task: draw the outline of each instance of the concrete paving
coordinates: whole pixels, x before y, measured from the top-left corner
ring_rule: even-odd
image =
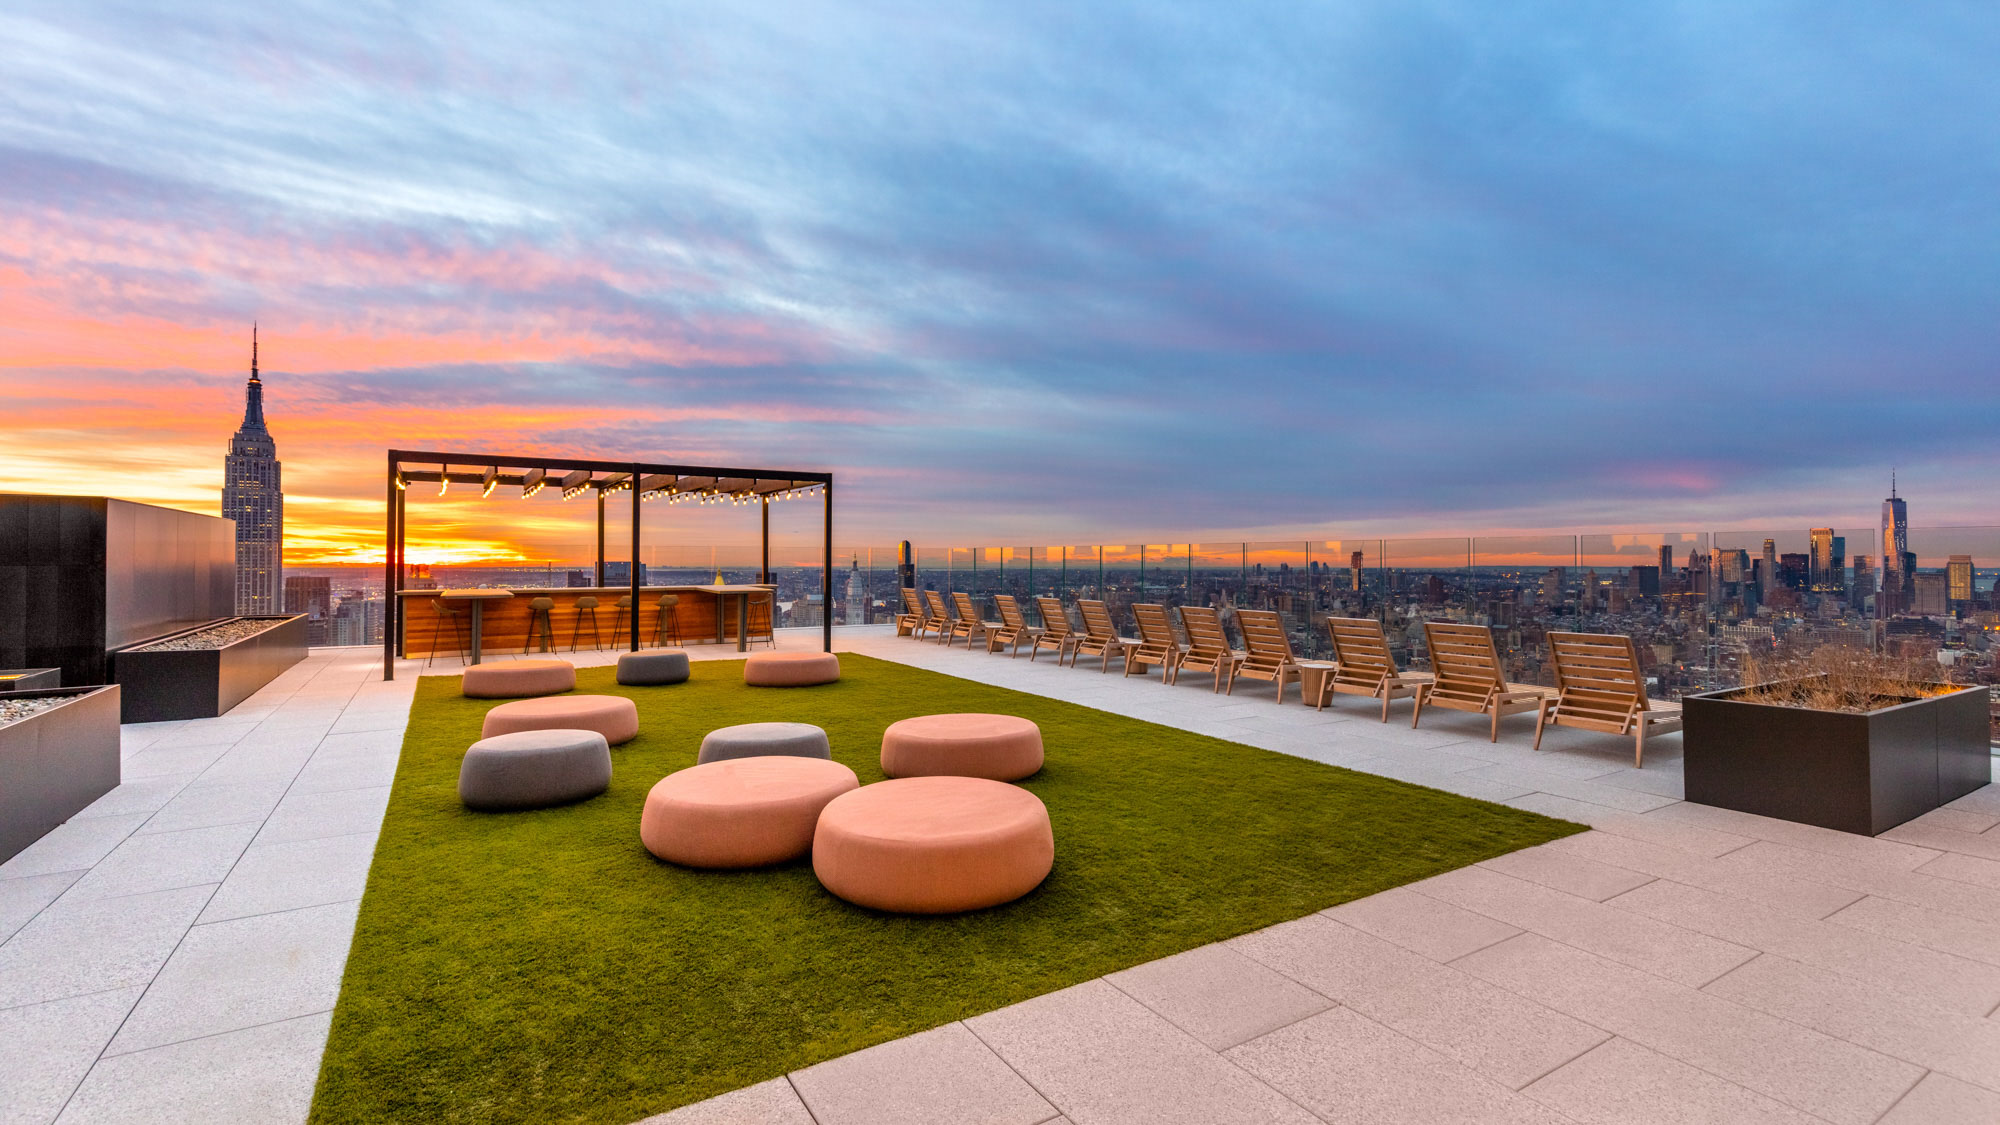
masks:
[[[836,647],[1577,820],[1597,829],[807,1068],[649,1121],[654,1125],[984,1121],[1052,1125],[1122,1122],[1593,1121],[1993,1122],[2000,1112],[2000,786],[1871,840],[1681,802],[1678,735],[1649,746],[1645,770],[1632,769],[1626,740],[1561,730],[1531,751],[1531,719],[1513,718],[1493,745],[1480,718],[1439,712],[1411,731],[1405,703],[1383,724],[1368,701],[1345,700],[1317,713],[1254,683],[1225,698],[1190,680],[1180,685],[919,643],[874,628],[838,630]],[[0,1122],[303,1122],[419,668],[382,683],[378,650],[321,650],[222,719],[125,727],[125,784],[0,869]],[[786,631],[779,648],[816,648],[818,634]],[[735,659],[733,648],[693,647],[696,659]],[[580,666],[616,657],[576,653]]]

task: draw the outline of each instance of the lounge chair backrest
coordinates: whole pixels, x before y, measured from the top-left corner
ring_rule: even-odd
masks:
[[[1059,638],[1074,632],[1064,606],[1057,597],[1041,596],[1036,599],[1046,635]]]
[[[959,620],[968,622],[980,620],[981,616],[968,593],[960,591],[952,594],[953,603]]]
[[[1437,691],[1482,692],[1490,689],[1505,690],[1505,681],[1492,631],[1489,627],[1449,622],[1426,621],[1423,628]]]
[[[913,588],[904,587],[901,591],[906,613],[913,615],[922,616],[924,612],[924,607],[921,602],[918,591]]]
[[[1616,721],[1618,717],[1649,708],[1633,642],[1629,636],[1560,632],[1550,632],[1548,639],[1563,710],[1584,716],[1601,710],[1608,721]]]
[[[1358,675],[1381,676],[1396,676],[1397,670],[1393,655],[1388,647],[1381,623],[1373,618],[1327,618],[1327,624],[1334,650],[1334,656],[1343,677],[1351,678]]]
[[[993,600],[1002,625],[1011,630],[1025,630],[1027,626],[1018,606],[1017,599],[1009,595],[995,595]]]
[[[1229,654],[1231,648],[1217,612],[1214,608],[1203,606],[1185,606],[1180,609],[1182,624],[1188,636],[1190,652],[1202,659]]]
[[[924,590],[924,596],[929,609],[929,616],[935,621],[944,621],[949,617],[946,605],[940,592],[933,590]]]
[[[1239,609],[1236,615],[1239,629],[1243,637],[1252,663],[1287,662],[1293,659],[1292,649],[1279,614],[1275,611]]]
[[[1086,634],[1093,639],[1116,637],[1116,630],[1105,604],[1102,600],[1079,599],[1078,605],[1084,620]]]
[[[1178,647],[1178,641],[1174,633],[1166,608],[1158,604],[1142,603],[1133,605],[1133,611],[1143,643],[1148,646],[1172,648]]]

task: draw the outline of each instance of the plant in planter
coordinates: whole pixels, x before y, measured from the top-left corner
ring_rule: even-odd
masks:
[[[1980,788],[1991,780],[1987,689],[1934,682],[1939,669],[1932,663],[1829,646],[1807,657],[1746,663],[1748,686],[1687,697],[1684,701],[1685,795],[1691,801],[1867,835],[1877,834]]]

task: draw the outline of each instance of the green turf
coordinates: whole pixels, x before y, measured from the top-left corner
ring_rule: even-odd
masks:
[[[628,1122],[800,1067],[1582,829],[1522,811],[848,653],[840,683],[807,689],[746,689],[737,662],[698,663],[691,683],[667,688],[619,688],[609,668],[579,671],[578,690],[629,695],[640,702],[641,736],[614,751],[615,779],[605,795],[568,808],[508,814],[467,813],[454,796],[459,761],[491,703],[460,698],[453,677],[422,679],[362,907],[311,1115],[312,1122]],[[881,732],[899,717],[950,711],[1012,712],[1041,724],[1048,765],[1024,784],[1047,803],[1056,836],[1056,867],[1041,889],[1006,907],[945,918],[900,918],[849,906],[821,890],[805,862],[754,872],[705,874],[657,862],[642,848],[636,831],[645,793],[663,775],[692,764],[701,735],[720,725],[769,720],[808,721],[827,729],[837,758],[876,782]]]

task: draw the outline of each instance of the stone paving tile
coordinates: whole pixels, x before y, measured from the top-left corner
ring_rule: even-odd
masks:
[[[284,794],[288,780],[283,778],[258,778],[186,789],[162,806],[134,835],[144,835],[265,820]]]
[[[646,1118],[636,1125],[817,1125],[786,1078],[778,1078],[759,1083],[665,1113]]]
[[[72,886],[65,896],[67,900],[102,898],[221,883],[259,828],[255,822],[129,836]]]
[[[1654,811],[1657,818],[1748,836],[1797,849],[1893,869],[1908,870],[1936,857],[1938,850],[1878,838],[1872,838],[1714,807],[1685,802]]]
[[[1922,1068],[1529,933],[1472,954],[1455,964],[1468,973],[1784,1103],[1840,1125],[1870,1125],[1922,1075]]]
[[[1995,1091],[2000,1091],[2000,1022],[1929,1004],[1874,981],[1848,976],[1768,953],[1708,985],[1705,991]]]
[[[173,746],[154,746],[138,753],[125,760],[121,768],[121,780],[135,780],[158,777],[179,777],[198,773],[207,768],[223,755],[238,739],[199,745]]]
[[[89,1070],[91,1065],[144,990],[135,986],[0,1010],[0,1086],[0,1123],[52,1122]]]
[[[2000,1095],[1933,1073],[1924,1077],[1877,1125],[1989,1125],[2000,1120]]]
[[[1503,764],[1480,767],[1474,775],[1488,780],[1521,785],[1539,792],[1630,813],[1641,814],[1676,803],[1677,799],[1573,777],[1521,765]]]
[[[1993,784],[1950,802],[1946,808],[1974,811],[2000,817],[2000,784]]]
[[[799,1070],[790,1074],[790,1082],[818,1125],[921,1125],[957,1121],[980,1122],[986,1125],[1037,1125],[1055,1115],[1057,1110],[962,1024],[952,1023]]]
[[[1695,1125],[1716,1122],[1751,1122],[1792,1125],[1820,1125],[1822,1120],[1623,1038],[1614,1038],[1525,1088],[1522,1092],[1577,1122],[1606,1123],[1646,1122],[1661,1125]]]
[[[1818,881],[1873,896],[1992,923],[2000,923],[2000,890],[1865,862],[1843,860],[1770,842],[1760,842],[1718,859],[1722,869],[1755,872],[1766,876]]]
[[[264,844],[347,835],[375,831],[380,827],[391,789],[385,785],[371,788],[346,789],[321,793],[291,793],[279,804],[256,837],[256,843]]]
[[[4,942],[68,889],[85,871],[79,870],[0,879],[0,944]]]
[[[1440,899],[1645,972],[1697,988],[1755,956],[1756,950],[1699,932],[1473,866],[1408,885],[1413,892]]]
[[[1994,966],[2000,966],[2000,924],[1932,910],[1924,907],[1873,896],[1869,896],[1828,917],[1828,921],[1948,953]]]
[[[252,843],[203,910],[199,922],[209,922],[361,899],[378,834],[377,832],[274,843]]]
[[[1232,947],[1313,989],[1515,1090],[1609,1037],[1607,1032],[1544,1005],[1324,917],[1316,916],[1276,926],[1230,941]]]
[[[1630,815],[1614,813],[1598,817],[1592,824],[1601,832],[1671,849],[1690,852],[1705,858],[1713,858],[1744,847],[1754,842],[1755,838],[1677,822],[1651,815]]]
[[[1538,849],[1577,856],[1741,898],[1805,917],[1819,919],[1862,898],[1861,893],[1821,882],[1730,868],[1695,854],[1653,844],[1599,830],[1554,840]]]
[[[2000,1003],[2000,969],[1826,920],[1804,918],[1751,901],[1663,880],[1611,901],[1611,907],[1645,915],[1752,948],[1855,977],[1886,982],[1907,995],[1939,1007],[1981,1015]]]
[[[392,785],[399,760],[399,750],[351,752],[339,755],[316,754],[294,779],[290,792],[294,796],[386,787]]]
[[[1102,980],[1062,990],[965,1021],[972,1031],[1064,1114],[1088,1125],[1317,1125],[1318,1119]]]
[[[1910,822],[1885,832],[1876,839],[1890,840],[1947,852],[1975,856],[1991,860],[2000,860],[2000,839],[1989,832],[1974,833],[1940,825]],[[1977,814],[1959,813],[1963,816],[1972,816]]]
[[[1479,866],[1578,897],[1600,902],[1651,881],[1655,876],[1627,868],[1571,854],[1542,845],[1510,853],[1482,862]],[[1601,834],[1583,833],[1586,837]]]
[[[272,747],[255,740],[249,740],[232,748],[204,770],[190,784],[189,789],[198,789],[221,785],[233,785],[251,781],[270,780],[289,783],[312,757],[314,750],[312,745]]]
[[[106,1054],[116,1055],[331,1010],[335,1001],[359,903],[350,902],[198,925],[190,929],[111,1044]]]
[[[194,887],[127,897],[73,902],[62,899],[44,909],[0,948],[0,1008],[148,983],[174,949],[210,895],[211,887]]]
[[[1963,833],[1984,833],[2000,824],[2000,815],[1966,809],[1945,807],[1933,810],[1899,827],[1923,826],[1940,828]]]
[[[1447,962],[1517,934],[1520,929],[1475,912],[1400,887],[1322,911],[1322,915],[1442,963]]]
[[[1226,1051],[1227,1058],[1329,1123],[1450,1122],[1534,1125],[1565,1125],[1561,1115],[1348,1008],[1336,1008]]]
[[[1220,1051],[1327,1009],[1333,1002],[1223,945],[1212,944],[1111,974],[1104,979],[1211,1048]]]
[[[72,816],[72,820],[109,816],[156,812],[185,788],[196,774],[179,774],[152,778],[121,780],[121,784]]]
[[[1916,873],[2000,890],[2000,862],[1956,853],[1946,853],[1916,869]]]
[[[103,1059],[95,1065],[57,1121],[59,1125],[156,1125],[163,1122],[200,1122],[204,1125],[269,1125],[276,1122],[304,1122],[309,1107],[330,1022],[330,1011]]]
[[[1631,814],[1609,807],[1567,797],[1536,791],[1521,797],[1507,800],[1503,803],[1516,808],[1595,827],[1605,817]]]

